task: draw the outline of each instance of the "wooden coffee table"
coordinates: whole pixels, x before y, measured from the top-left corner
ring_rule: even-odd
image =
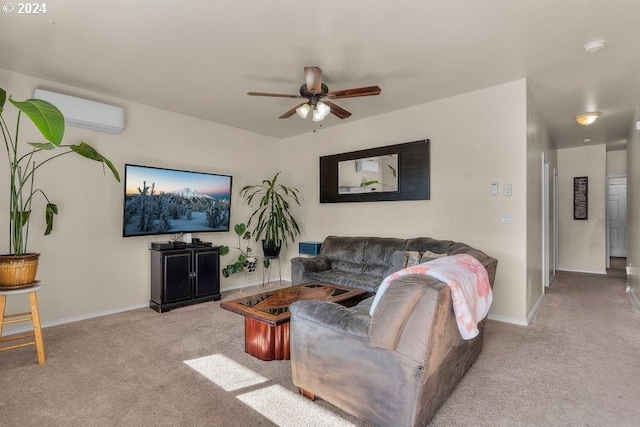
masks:
[[[332,284],[317,282],[307,283],[222,302],[221,307],[225,309],[245,316],[245,352],[262,360],[290,360],[289,328],[290,324],[290,318],[289,305],[295,301],[304,300],[322,300],[343,303],[366,294],[364,290],[338,286]]]

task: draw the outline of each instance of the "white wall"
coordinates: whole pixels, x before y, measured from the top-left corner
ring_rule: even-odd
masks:
[[[606,274],[606,148],[604,144],[558,150],[559,190],[559,269],[564,270]],[[573,220],[573,177],[588,176],[588,220]]]
[[[119,136],[72,128],[67,129],[67,141],[86,140],[114,161],[120,171],[129,163],[229,174],[234,176],[232,223],[246,221],[249,211],[237,194],[243,185],[257,182],[281,169],[284,183],[299,188],[304,196],[303,206],[294,208],[294,214],[300,220],[303,234],[297,241],[324,239],[327,235],[426,236],[463,241],[499,259],[492,312],[494,318],[525,324],[534,299],[527,284],[530,273],[526,263],[532,263],[527,245],[528,221],[527,194],[533,184],[528,182],[528,158],[548,143],[538,117],[533,121],[540,129],[528,143],[526,80],[521,80],[433,102],[279,141],[268,137],[118,99],[111,98],[14,73],[0,70],[0,84],[18,99],[29,97],[36,86],[123,106],[127,113],[127,129]],[[59,204],[61,212],[53,236],[41,237],[36,229],[32,234],[31,249],[43,253],[39,275],[45,284],[40,301],[44,321],[50,323],[148,305],[150,276],[148,247],[152,240],[165,240],[168,236],[121,238],[122,185],[102,175],[100,168],[90,162],[69,156],[41,173],[41,182],[57,184],[45,186],[49,195]],[[417,140],[431,139],[431,201],[319,204],[319,156]],[[282,257],[283,278],[290,277],[289,259],[297,254],[297,242],[284,249]],[[236,243],[232,232],[199,236],[214,243],[232,245]],[[241,278],[237,276],[222,282],[223,290],[240,285]],[[511,213],[513,224],[498,224],[499,213]],[[490,196],[490,181],[500,182],[500,196]],[[502,193],[504,183],[512,184],[514,196],[506,197]],[[0,215],[0,229],[6,229],[6,218]],[[6,209],[7,200],[1,199],[0,210]],[[6,184],[6,176],[1,176],[0,186]]]
[[[548,213],[549,229],[546,237],[549,241],[549,258],[554,259],[553,234],[553,171],[557,163],[557,157],[556,150],[552,148],[552,142],[534,98],[529,87],[527,87],[527,273],[526,284],[527,318],[529,319],[535,314],[534,310],[540,302],[543,295],[543,264],[542,260],[543,246],[543,220],[542,153],[545,154],[549,167],[548,197],[549,209]]]
[[[629,129],[627,141],[627,209],[627,265],[631,265],[632,269],[631,274],[628,278],[628,282],[631,287],[632,297],[640,309],[640,145],[640,136],[635,126],[636,120],[640,120],[640,111],[636,110],[635,118]]]
[[[627,171],[627,150],[616,150],[614,151],[606,151],[606,165],[607,175],[626,175]]]
[[[42,237],[43,206],[39,204],[30,234],[30,250],[42,253],[38,274],[44,285],[38,295],[43,322],[50,323],[95,314],[148,305],[150,295],[149,246],[151,241],[167,240],[168,236],[122,238],[122,219],[123,185],[104,175],[99,164],[69,154],[40,170],[37,180],[49,197],[58,204],[60,212],[52,236]],[[202,120],[33,78],[0,69],[0,86],[19,100],[31,97],[34,88],[41,87],[121,106],[126,110],[126,128],[121,135],[113,135],[70,127],[66,129],[65,142],[74,143],[81,139],[91,144],[114,162],[122,175],[125,162],[137,164],[233,175],[232,223],[246,221],[249,211],[238,194],[242,186],[258,182],[280,170],[280,140]],[[205,233],[195,236],[218,244],[237,245],[234,233]],[[8,188],[6,160],[0,160],[0,188]],[[229,279],[222,279],[222,289],[240,285],[241,277],[237,275]],[[7,212],[8,200],[7,191],[1,191],[0,212]],[[0,252],[8,252],[8,242],[3,231],[0,242]],[[0,230],[8,230],[7,215],[0,214]],[[37,134],[23,126],[23,138]],[[228,255],[223,261],[232,259]]]
[[[348,122],[339,126],[283,140],[282,149],[283,167],[291,183],[302,191],[306,200],[298,215],[302,218],[302,240],[320,241],[328,235],[368,235],[398,237],[428,236],[465,242],[486,252],[499,260],[491,315],[518,322],[526,321],[526,197],[527,185],[526,80],[513,82],[397,111],[371,118]],[[319,204],[319,156],[327,155],[418,140],[431,139],[431,201],[417,201]],[[500,213],[512,213],[513,224],[500,225],[498,221]],[[500,182],[501,196],[490,196],[490,181]],[[513,184],[513,197],[502,196],[503,183]],[[285,260],[297,254],[297,245],[286,252]],[[289,265],[285,262],[283,266],[289,275]]]

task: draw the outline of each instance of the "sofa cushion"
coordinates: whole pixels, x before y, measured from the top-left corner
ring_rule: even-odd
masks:
[[[408,284],[398,281],[390,284],[388,288],[381,299],[370,324],[370,342],[372,346],[387,349],[393,351],[397,349],[398,341],[408,317],[410,316],[419,300],[428,288],[421,284],[411,283]]]
[[[320,255],[325,256],[331,260],[345,261],[359,264],[363,262],[364,258],[365,243],[368,238],[362,237],[345,238],[334,236],[328,236],[323,242],[321,248]]]
[[[331,270],[338,270],[347,273],[362,273],[364,265],[363,263],[358,263],[336,259],[331,261]]]
[[[448,256],[447,252],[443,253],[436,253],[428,250],[423,253],[419,263],[422,263]]]
[[[412,250],[422,252],[424,252],[428,250],[437,253],[447,253],[454,242],[450,240],[437,240],[432,238],[426,237],[420,237],[418,238],[411,238],[406,241],[405,250]]]
[[[375,293],[382,281],[382,278],[378,276],[374,276],[362,273],[347,273],[343,271],[330,269],[332,270],[328,270],[319,272],[311,272],[305,275],[306,279],[346,286],[362,289],[368,292]]]
[[[417,251],[407,251],[401,250],[393,252],[390,263],[387,265],[381,267],[379,275],[384,278],[408,266],[417,265],[420,261],[420,253]]]
[[[368,237],[365,242],[364,257],[362,261],[366,264],[371,265],[381,265],[388,266],[391,262],[395,252],[404,249],[407,240],[394,238]]]
[[[410,267],[411,266],[416,265],[422,262],[421,260],[421,256],[420,252],[416,251],[405,251],[404,253],[403,266],[402,268]]]

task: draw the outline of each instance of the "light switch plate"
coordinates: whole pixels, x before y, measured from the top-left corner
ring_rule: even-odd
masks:
[[[500,213],[499,220],[500,224],[511,224],[512,222],[512,218],[510,213]]]
[[[498,195],[499,193],[498,185],[498,181],[492,181],[491,184],[491,190],[490,194],[493,195]]]
[[[504,196],[511,196],[512,194],[512,188],[511,184],[504,184],[503,188],[503,192]]]

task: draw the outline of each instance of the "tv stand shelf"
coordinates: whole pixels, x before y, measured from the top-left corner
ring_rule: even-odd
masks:
[[[186,247],[181,248],[161,249],[151,248],[151,294],[150,307],[160,313],[181,307],[209,301],[220,300],[221,296],[220,289],[219,246],[205,244],[191,244]]]

